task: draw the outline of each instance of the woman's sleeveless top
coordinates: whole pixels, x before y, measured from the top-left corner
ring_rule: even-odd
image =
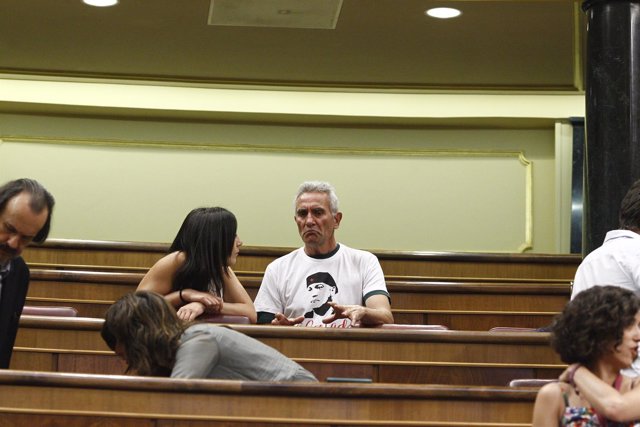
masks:
[[[565,404],[565,410],[560,423],[561,426],[570,427],[640,427],[640,421],[627,422],[621,423],[608,420],[596,413],[595,409],[592,407],[575,407],[569,406],[568,394],[565,392],[563,396]],[[619,391],[622,381],[622,376],[619,374],[614,383],[614,388]]]

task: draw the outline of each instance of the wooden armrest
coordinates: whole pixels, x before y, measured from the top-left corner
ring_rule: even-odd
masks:
[[[66,317],[76,317],[78,313],[76,309],[72,307],[62,306],[24,306],[22,312],[23,315],[47,316]]]
[[[509,387],[535,387],[539,388],[549,383],[559,381],[555,379],[514,379],[509,382]]]
[[[439,325],[431,325],[409,324],[383,324],[379,325],[373,326],[373,328],[379,329],[400,330],[428,330],[433,331],[444,330],[448,330],[447,326]],[[364,325],[363,327],[372,327]]]
[[[203,314],[197,318],[197,321],[208,323],[214,323],[237,324],[249,324],[251,323],[248,317],[244,316],[236,315],[208,314]]]
[[[513,327],[494,327],[489,330],[489,332],[538,332],[537,328],[533,328]]]

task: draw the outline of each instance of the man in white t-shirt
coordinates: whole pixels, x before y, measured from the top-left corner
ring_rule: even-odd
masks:
[[[389,296],[381,267],[376,257],[368,252],[351,248],[336,242],[335,231],[339,226],[342,216],[338,209],[338,200],[332,185],[325,182],[305,182],[299,187],[295,200],[295,221],[304,246],[272,262],[267,268],[254,304],[258,315],[258,323],[270,323],[276,325],[292,325],[342,327],[393,323]]]
[[[612,285],[622,287],[640,295],[640,180],[637,180],[630,188],[621,202],[619,217],[619,229],[607,232],[603,245],[593,251],[586,256],[578,268],[573,283],[571,299],[584,290],[597,286]],[[636,359],[631,368],[623,371],[626,376],[640,376],[640,359]]]

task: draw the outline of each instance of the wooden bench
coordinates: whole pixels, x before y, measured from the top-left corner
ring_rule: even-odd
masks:
[[[487,330],[496,326],[540,327],[549,324],[555,314],[561,310],[569,299],[570,287],[568,283],[546,282],[538,283],[480,282],[429,281],[388,281],[388,288],[392,297],[392,307],[396,324],[442,324],[456,330]],[[142,273],[107,272],[33,269],[31,273],[31,283],[27,301],[29,305],[72,305],[84,317],[103,317],[106,310],[115,300],[126,293],[134,291],[142,277]],[[261,278],[239,276],[252,299],[257,294]]]
[[[346,330],[246,325],[230,325],[230,327],[262,341],[302,364],[322,380],[328,377],[346,377],[369,378],[376,382],[469,384],[474,385],[507,385],[513,378],[557,378],[565,366],[548,345],[548,333],[506,333],[439,331],[351,329]],[[22,316],[11,365],[11,369],[118,374],[124,372],[125,366],[108,348],[100,337],[101,319],[65,318],[56,319],[28,316]]]
[[[445,278],[450,277],[502,278],[522,278],[564,280],[571,280],[581,259],[579,255],[521,254],[492,254],[403,251],[374,251],[386,275],[391,276],[415,276]],[[72,240],[66,239],[51,239],[42,245],[29,247],[24,253],[25,260],[31,264],[51,264],[81,266],[107,266],[137,271],[147,269],[168,251],[169,245],[160,243],[146,243]],[[240,271],[262,272],[271,261],[291,251],[293,248],[280,248],[243,246],[236,268]]]
[[[279,383],[197,380],[47,373],[0,370],[0,412],[4,421],[24,425],[40,425],[52,422],[74,425],[100,424],[158,426],[174,425],[201,426],[222,423],[226,426],[284,426],[327,427],[339,425],[404,426],[412,425],[496,427],[522,427],[530,425],[536,390],[502,387],[472,387],[427,385],[300,383]]]
[[[571,291],[570,281],[528,280],[524,282],[500,280],[494,281],[465,279],[463,280],[386,280],[394,305],[405,308],[458,309],[474,310],[483,309],[491,310],[560,311],[568,301]],[[31,272],[30,295],[46,298],[106,299],[112,301],[126,293],[135,290],[144,273],[130,273],[99,271],[40,269],[33,268]],[[262,279],[261,276],[248,276],[243,273],[236,273],[251,297],[255,298]],[[452,297],[460,295],[466,296],[464,300]],[[102,287],[108,284],[111,288]],[[420,297],[428,293],[426,298]]]

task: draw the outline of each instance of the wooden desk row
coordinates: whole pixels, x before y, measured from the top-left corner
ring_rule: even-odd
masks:
[[[272,383],[202,380],[178,380],[158,378],[121,377],[13,371],[0,371],[0,411],[3,421],[23,425],[42,425],[51,422],[79,425],[191,426],[222,425],[227,427],[272,426],[320,427],[361,425],[378,426],[429,426],[522,427],[530,425],[536,390],[499,387],[470,387],[426,385],[299,383]]]
[[[387,280],[387,285],[392,297],[392,305],[403,308],[443,310],[447,309],[529,311],[544,311],[555,312],[561,310],[569,299],[571,290],[569,281],[552,282],[548,281],[533,282],[483,281],[411,281]],[[63,298],[87,300],[114,300],[126,293],[134,291],[144,274],[134,273],[40,269],[33,268],[31,272],[30,296],[45,298]],[[238,277],[253,299],[256,295],[262,278],[238,273]],[[428,295],[428,298],[420,299],[421,295]]]
[[[229,325],[234,329],[260,340],[307,367],[320,379],[339,377],[369,378],[376,382],[413,383],[435,383],[477,385],[506,385],[513,378],[557,378],[565,366],[549,346],[547,333],[500,333],[478,332],[355,329],[324,329],[246,325]],[[22,316],[11,367],[15,369],[113,374],[121,374],[125,367],[107,347],[98,334],[103,321],[99,319],[67,318],[49,318],[34,316]]]
[[[487,278],[522,278],[564,280],[571,280],[581,259],[580,255],[520,254],[493,254],[405,251],[375,251],[386,275],[395,276],[427,276],[439,278],[464,277]],[[50,239],[43,245],[29,247],[24,253],[25,260],[32,264],[51,264],[77,266],[100,266],[127,271],[145,271],[167,252],[169,245],[162,243],[119,242],[105,241],[91,241],[60,239]],[[293,248],[258,247],[244,246],[235,268],[240,271],[263,272],[270,261],[289,252]]]
[[[538,327],[548,325],[556,313],[562,310],[569,298],[570,288],[569,283],[519,283],[497,282],[493,283],[441,281],[421,282],[388,281],[388,288],[391,294],[395,322],[401,324],[441,324],[456,330],[488,330],[495,326]],[[108,306],[125,293],[134,291],[143,274],[139,273],[46,270],[33,269],[31,273],[31,283],[27,301],[28,305],[70,305],[77,309],[81,317],[103,317]],[[261,278],[240,276],[241,282],[254,299],[260,284]]]

